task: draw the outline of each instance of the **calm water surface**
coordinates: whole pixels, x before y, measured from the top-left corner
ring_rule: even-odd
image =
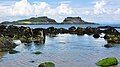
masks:
[[[47,61],[51,61],[55,63],[56,67],[98,67],[95,64],[99,59],[107,57],[116,57],[120,62],[120,44],[117,45],[119,46],[115,46],[111,48],[107,48],[103,47],[107,43],[103,38],[95,39],[91,36],[86,35],[82,36],[73,35],[69,34],[59,34],[55,36],[57,37],[52,37],[46,36],[46,43],[43,45],[36,45],[33,43],[31,43],[25,46],[24,44],[21,44],[14,49],[21,52],[16,54],[11,54],[4,52],[0,52],[0,67],[36,67],[42,62]],[[37,55],[31,53],[35,51],[40,51],[43,53],[39,55]],[[32,63],[31,61],[36,61]],[[119,67],[120,67],[120,65],[116,66]]]

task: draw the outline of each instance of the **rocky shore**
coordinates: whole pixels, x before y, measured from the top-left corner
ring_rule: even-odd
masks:
[[[107,47],[111,46],[111,44],[120,44],[120,34],[115,28],[108,26],[104,27],[104,31],[103,29],[102,31],[100,27],[95,28],[89,27],[84,28],[78,27],[77,28],[73,26],[67,29],[63,28],[58,28],[50,27],[46,29],[44,28],[37,28],[33,29],[29,27],[22,27],[24,26],[19,27],[11,25],[8,26],[4,25],[0,25],[0,48],[4,48],[8,49],[8,50],[13,48],[17,46],[17,45],[13,43],[13,40],[19,40],[23,43],[29,43],[33,42],[37,44],[44,44],[45,42],[45,36],[47,35],[53,37],[58,34],[75,34],[80,35],[80,36],[85,34],[90,35],[91,35],[95,38],[99,38],[102,33],[106,34],[105,35],[103,38],[108,42],[108,44],[104,46]]]
[[[45,42],[45,35],[43,30],[39,29],[32,29],[29,27],[22,27],[24,26],[19,27],[11,25],[10,26],[0,25],[0,51],[5,51],[3,50],[7,51],[11,50],[17,46],[13,41],[14,40],[19,40],[23,43],[29,43],[33,42],[37,44],[44,44]]]

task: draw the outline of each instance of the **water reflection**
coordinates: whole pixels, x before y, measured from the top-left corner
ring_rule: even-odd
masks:
[[[36,67],[40,62],[49,61],[54,61],[56,65],[56,67],[80,67],[78,66],[85,67],[96,67],[95,63],[100,59],[105,57],[109,57],[112,56],[118,58],[119,61],[120,59],[120,55],[118,54],[120,51],[120,46],[119,46],[112,48],[106,49],[108,48],[103,47],[103,46],[108,43],[102,38],[94,39],[91,34],[91,36],[86,35],[82,36],[73,35],[69,34],[58,34],[57,37],[50,37],[48,36],[47,35],[45,44],[36,44],[32,42],[32,43],[27,44],[23,44],[23,43],[16,47],[15,50],[20,51],[20,53],[12,55],[6,54],[7,58],[3,58],[4,62],[0,62],[0,65],[5,65],[5,63],[7,63],[12,62],[10,63],[15,65],[12,67],[17,67],[17,65],[23,65],[20,67]],[[39,51],[43,53],[39,55],[35,55],[31,53],[36,51]],[[34,63],[28,62],[30,61],[34,61]],[[10,60],[12,59],[13,61]],[[3,55],[4,57],[4,54]],[[15,62],[16,61],[18,62]]]

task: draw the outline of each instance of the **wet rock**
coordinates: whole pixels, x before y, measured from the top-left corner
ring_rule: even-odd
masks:
[[[109,48],[115,46],[112,44],[108,44],[104,45],[104,47]]]
[[[79,35],[84,35],[85,33],[85,29],[78,27],[75,31],[76,34]]]
[[[85,34],[90,35],[94,34],[95,32],[95,28],[87,27],[85,29]]]
[[[30,61],[28,62],[34,63],[36,61]]]
[[[33,39],[34,43],[39,44],[37,43],[44,44],[45,42],[45,34],[43,30],[36,28],[38,29],[33,29]]]
[[[27,28],[23,29],[22,33],[21,31],[21,36],[19,36],[19,40],[20,39],[22,43],[31,43],[32,41],[32,36],[33,34],[32,29],[29,28],[29,27],[25,27]]]
[[[73,26],[68,29],[70,34],[75,34],[76,27],[74,26]]]
[[[13,54],[20,53],[20,52],[15,50],[11,50],[10,49],[9,54]]]
[[[114,57],[109,57],[104,59],[103,59],[97,62],[96,65],[101,66],[107,67],[110,66],[117,65],[118,64],[118,60]]]
[[[59,28],[58,31],[60,34],[64,34],[69,32],[67,29],[63,28]]]
[[[41,63],[38,67],[55,67],[55,64],[52,62],[43,62],[45,63]]]
[[[97,33],[96,33],[92,36],[95,38],[99,38],[101,36]]]
[[[104,33],[107,34],[114,34],[115,35],[120,33],[116,30],[116,29],[112,27],[108,27],[105,31],[104,29]]]
[[[39,51],[38,51],[32,53],[38,55],[41,54],[43,53]]]
[[[120,34],[116,35],[107,34],[107,35],[104,36],[104,37],[107,41],[108,43],[113,44],[120,44]]]
[[[12,38],[8,37],[1,36],[0,39],[0,47],[1,51],[6,51],[11,50],[17,46],[13,41]]]

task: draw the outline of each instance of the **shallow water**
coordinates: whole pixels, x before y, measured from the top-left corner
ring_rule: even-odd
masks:
[[[14,49],[21,52],[20,53],[14,54],[4,53],[0,53],[0,67],[36,67],[42,62],[47,61],[51,61],[55,63],[56,67],[98,67],[95,64],[98,60],[107,57],[116,57],[120,62],[120,46],[115,46],[111,48],[107,48],[103,47],[107,43],[103,38],[95,39],[91,36],[86,35],[82,36],[73,35],[69,34],[59,34],[55,36],[57,37],[52,37],[46,36],[46,43],[43,45],[36,45],[33,43],[30,44],[25,46],[24,44],[21,44]],[[35,51],[40,51],[43,53],[39,55],[37,55],[31,53]],[[33,63],[30,61],[34,61]],[[120,67],[120,65],[117,66]]]
[[[116,57],[120,62],[120,44],[111,48],[107,48],[103,47],[107,43],[103,38],[95,39],[91,36],[86,35],[82,36],[73,35],[69,34],[59,34],[54,37],[46,36],[46,41],[44,45],[43,44],[39,45],[34,45],[36,44],[32,43],[25,45],[21,43],[19,42],[21,41],[14,41],[20,45],[16,47],[15,50],[20,51],[20,53],[12,54],[10,54],[6,52],[0,52],[0,67],[38,67],[38,66],[41,62],[50,61],[54,62],[56,66],[57,67],[98,67],[95,64],[97,61],[103,58],[108,57]],[[84,28],[88,26],[95,27],[102,26],[100,25],[86,25],[82,24],[84,25],[22,25],[22,26],[30,26],[28,27],[35,28],[47,28],[53,26],[57,28],[61,28],[62,27],[67,29],[68,28],[72,26],[78,27],[82,27]],[[31,53],[36,51],[40,51],[43,53],[39,55],[37,55]],[[119,25],[113,25],[111,26],[115,26],[119,27]],[[116,66],[119,67],[120,67],[120,65]],[[119,30],[120,32],[120,29],[116,29]],[[21,26],[19,25],[16,26]],[[101,25],[104,26],[106,25]],[[32,62],[33,61],[35,62]]]

